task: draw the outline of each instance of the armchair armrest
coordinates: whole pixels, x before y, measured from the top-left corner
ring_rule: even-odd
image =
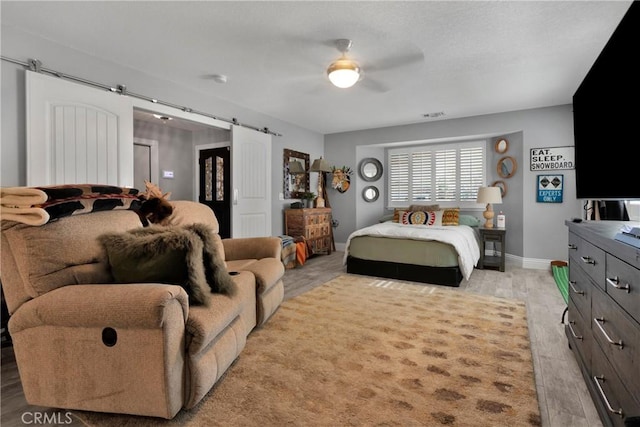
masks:
[[[238,238],[222,239],[225,255],[225,261],[239,260],[244,259],[251,259],[274,258],[280,260],[282,247],[281,239],[277,237],[255,237],[253,238]]]
[[[188,316],[188,296],[180,286],[159,284],[94,284],[92,285],[71,285],[56,289],[27,302],[20,307],[9,320],[9,329],[12,334],[31,328],[41,326],[97,327],[108,326],[116,328],[134,327],[148,329],[162,328],[171,312],[176,313],[175,308],[169,309],[178,304],[181,308],[182,322],[185,323]]]
[[[137,284],[104,284],[70,285],[55,289],[22,304],[9,320],[9,329],[12,335],[16,359],[26,400],[30,405],[173,418],[184,404],[185,390],[185,327],[188,311],[187,294],[179,285]]]

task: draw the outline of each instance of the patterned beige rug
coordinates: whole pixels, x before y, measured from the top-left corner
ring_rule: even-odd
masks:
[[[524,302],[520,301],[476,295],[442,287],[416,285],[352,275],[342,275],[326,284],[285,302],[265,326],[250,335],[246,347],[237,361],[203,401],[191,411],[182,411],[171,421],[117,415],[86,413],[79,414],[86,424],[92,426],[140,426],[144,425],[215,426],[479,426],[535,426],[540,424]]]

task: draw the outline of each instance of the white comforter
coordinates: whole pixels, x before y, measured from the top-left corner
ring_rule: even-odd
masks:
[[[345,249],[345,253],[343,262],[346,264],[350,242],[353,237],[369,235],[369,236],[421,240],[431,240],[438,241],[452,245],[456,250],[458,254],[458,262],[462,273],[467,281],[480,257],[480,250],[475,233],[471,227],[465,225],[453,226],[435,226],[413,225],[404,225],[392,222],[385,222],[366,227],[355,231],[348,238]]]

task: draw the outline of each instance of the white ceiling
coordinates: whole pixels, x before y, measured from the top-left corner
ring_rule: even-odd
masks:
[[[572,95],[632,2],[628,1],[496,1],[408,1],[345,2],[323,1],[227,1],[159,1],[1,2],[2,26],[11,25],[91,55],[118,63],[320,133],[329,133],[427,121],[423,114],[443,111],[446,115],[437,120],[572,103]],[[349,54],[364,70],[363,79],[350,89],[339,89],[330,85],[324,70],[339,54],[332,42],[338,38],[351,38],[354,44]],[[228,75],[228,82],[220,85],[211,78],[214,73]]]

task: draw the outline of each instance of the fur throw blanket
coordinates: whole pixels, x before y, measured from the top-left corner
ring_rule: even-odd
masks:
[[[107,233],[98,238],[104,249],[115,283],[163,283],[181,285],[189,296],[189,303],[195,305],[208,305],[210,292],[232,295],[235,291],[235,283],[227,271],[223,254],[217,250],[222,247],[220,238],[211,228],[203,224],[194,224],[186,226],[171,226],[165,227],[154,225],[121,233]]]

